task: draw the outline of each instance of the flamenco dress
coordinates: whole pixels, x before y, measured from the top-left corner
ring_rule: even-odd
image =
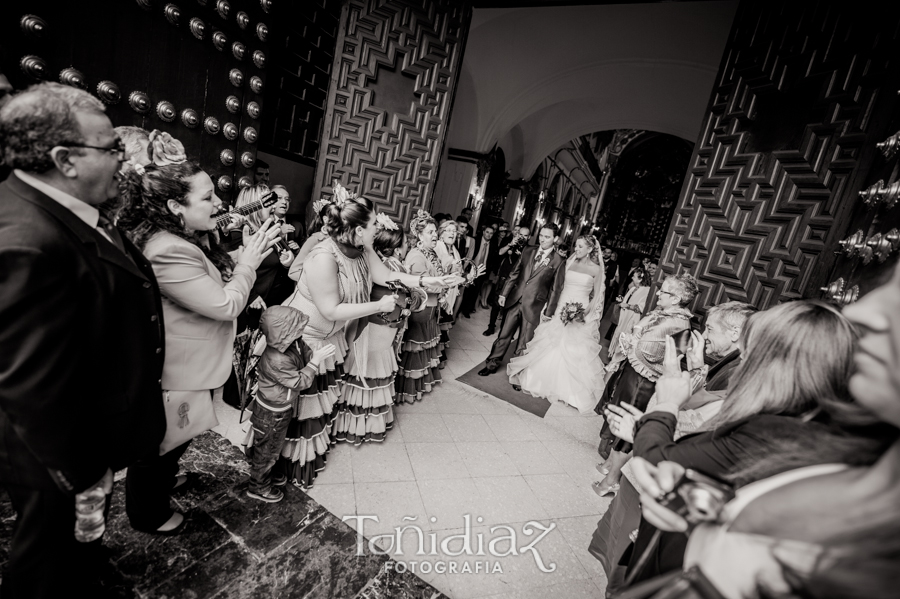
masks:
[[[377,314],[353,322],[357,330],[351,333],[351,326],[347,331],[356,337],[351,343],[345,364],[346,378],[340,406],[333,428],[335,440],[351,442],[356,445],[370,441],[381,442],[386,438],[386,434],[393,426],[394,419],[393,408],[395,392],[395,377],[399,367],[397,338],[402,336],[406,323],[406,318],[397,323],[387,324]],[[395,258],[388,258],[383,261],[389,269],[395,272],[405,272],[402,263]],[[374,285],[370,301],[375,301],[390,291],[385,287]]]
[[[289,480],[304,488],[311,486],[317,475],[326,466],[326,457],[331,445],[335,442],[335,433],[346,432],[351,419],[346,413],[351,410],[343,398],[344,360],[349,347],[346,336],[347,321],[332,321],[320,313],[312,299],[309,289],[314,282],[309,280],[309,270],[304,267],[294,293],[282,304],[298,309],[310,318],[301,339],[314,351],[331,343],[335,348],[334,355],[320,363],[318,375],[310,387],[298,393],[292,405],[292,417],[281,456],[290,462],[287,470]],[[330,255],[338,269],[339,296],[341,303],[359,303],[368,302],[371,284],[367,262],[360,249],[337,243],[330,237],[318,243],[310,252],[305,262],[323,254]]]
[[[438,322],[438,296],[429,293],[425,308],[410,315],[408,326],[401,348],[399,367],[395,382],[397,402],[413,403],[422,399],[423,395],[432,391],[434,386],[442,382],[442,377],[440,372],[441,354],[440,332]],[[424,250],[417,247],[408,252],[405,263],[409,273],[414,275],[437,276],[443,275],[439,259],[433,250]]]

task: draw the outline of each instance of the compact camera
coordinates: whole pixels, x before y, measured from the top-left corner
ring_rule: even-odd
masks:
[[[733,486],[725,482],[703,474],[691,469],[686,469],[684,474],[672,490],[664,495],[657,503],[685,518],[689,524],[694,525],[705,522],[712,522],[717,521],[725,505],[735,496]]]

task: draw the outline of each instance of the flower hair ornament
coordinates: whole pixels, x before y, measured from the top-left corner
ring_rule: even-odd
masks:
[[[395,231],[399,229],[398,225],[387,215],[384,213],[378,213],[376,216],[376,227],[384,230]]]
[[[430,214],[427,211],[419,209],[415,217],[410,220],[410,231],[416,235],[419,224],[426,220],[430,220],[431,218]]]
[[[330,204],[331,202],[325,199],[321,199],[313,202],[312,207],[314,214],[318,215],[324,207]]]
[[[350,192],[340,184],[339,180],[335,179],[333,181],[333,203],[341,209],[347,202],[355,200],[358,194]]]
[[[157,166],[164,166],[172,164],[179,164],[185,162],[187,158],[183,144],[164,131],[154,130],[149,135],[148,155],[150,159],[150,164]],[[135,164],[135,170],[142,175],[143,168],[139,170]]]

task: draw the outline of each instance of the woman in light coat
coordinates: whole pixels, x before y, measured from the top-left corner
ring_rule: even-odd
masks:
[[[212,180],[197,164],[187,161],[180,143],[167,136],[154,139],[151,134],[151,163],[127,175],[124,206],[120,223],[151,263],[162,294],[166,343],[162,385],[165,401],[197,406],[219,394],[231,371],[236,318],[244,308],[256,277],[256,270],[270,251],[278,231],[265,223],[257,234],[246,237],[243,248],[232,257],[219,246],[212,231],[216,229],[215,215],[221,208]],[[186,476],[177,477],[178,461],[189,445],[189,440],[157,457],[142,460],[130,466],[126,492],[129,498],[128,516],[133,528],[149,533],[170,535],[179,533],[185,521],[183,515],[171,509],[169,498],[171,492],[187,483]]]

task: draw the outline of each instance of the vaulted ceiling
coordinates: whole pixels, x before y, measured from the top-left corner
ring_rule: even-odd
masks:
[[[475,8],[450,125],[448,147],[485,152],[497,144],[504,149],[511,178],[529,178],[543,158],[575,137],[596,131],[616,129],[640,129],[672,134],[694,142],[697,138],[737,5],[737,0],[720,1],[513,8]]]

